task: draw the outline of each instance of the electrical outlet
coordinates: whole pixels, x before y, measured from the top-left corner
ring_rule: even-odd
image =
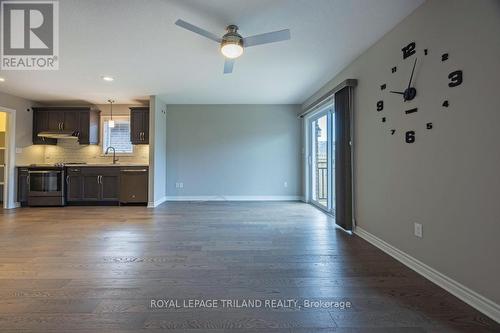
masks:
[[[179,184],[180,183],[176,182],[175,187],[178,188],[179,188]]]
[[[285,180],[284,185],[284,187],[287,188],[288,186],[288,184]]]
[[[180,182],[179,184],[179,188],[183,188],[184,186],[183,187],[183,182]]]
[[[414,235],[417,237],[422,238],[423,231],[423,227],[422,224],[418,223],[414,223]]]

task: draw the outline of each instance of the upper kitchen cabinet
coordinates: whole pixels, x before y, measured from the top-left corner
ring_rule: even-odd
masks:
[[[141,144],[149,144],[149,106],[145,107],[130,107],[130,135],[131,143],[136,145]]]
[[[99,119],[100,111],[87,107],[33,107],[33,144],[57,144],[57,139],[67,136],[72,136],[77,137],[80,144],[97,144],[99,141]]]

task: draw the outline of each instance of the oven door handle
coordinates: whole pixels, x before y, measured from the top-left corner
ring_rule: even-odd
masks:
[[[31,170],[27,172],[30,174],[43,174],[58,173],[62,173],[62,171],[56,170]]]

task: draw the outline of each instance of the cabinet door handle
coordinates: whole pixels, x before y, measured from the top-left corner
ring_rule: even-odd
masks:
[[[29,186],[30,183],[30,177],[28,174],[26,177],[26,181]]]
[[[66,176],[66,184],[70,185],[69,184],[69,176],[70,175]]]
[[[61,122],[61,130],[64,130],[64,122]]]

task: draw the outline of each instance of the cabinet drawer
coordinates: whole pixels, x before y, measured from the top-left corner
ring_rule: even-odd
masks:
[[[81,168],[79,167],[67,167],[66,171],[68,175],[79,174],[81,174]]]
[[[111,166],[109,167],[81,167],[81,173],[84,175],[114,175],[119,176],[120,172],[120,168]]]

